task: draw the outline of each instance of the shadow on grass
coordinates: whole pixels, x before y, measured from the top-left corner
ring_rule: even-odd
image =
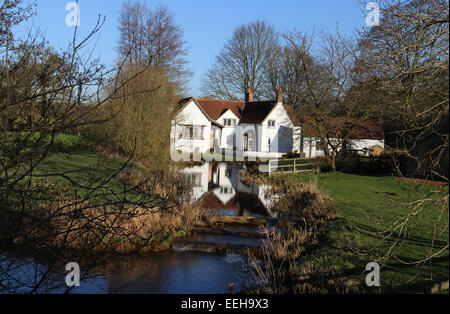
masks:
[[[377,229],[373,227],[359,223],[354,223],[356,229],[362,234],[371,238],[379,239],[383,239],[385,235],[384,230]],[[426,238],[413,235],[408,235],[407,238],[400,237],[398,234],[393,234],[388,237],[393,240],[403,240],[408,243],[414,244],[420,246],[425,246],[423,245],[430,246],[431,239]],[[439,240],[435,239],[434,242],[434,247],[437,249],[441,249],[443,248],[448,244],[444,241]],[[362,230],[367,232],[360,231]]]

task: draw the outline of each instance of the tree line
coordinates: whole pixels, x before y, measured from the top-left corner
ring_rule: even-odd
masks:
[[[371,119],[382,122],[385,130],[387,147],[392,151],[399,152],[423,166],[422,175],[445,180],[448,175],[448,165],[441,163],[446,158],[441,158],[448,149],[448,134],[434,130],[445,123],[448,112],[448,2],[442,0],[424,1],[420,0],[406,1],[387,0],[379,2],[381,9],[380,25],[357,30],[353,36],[344,37],[337,31],[332,33],[320,32],[301,32],[295,29],[280,33],[267,21],[259,20],[237,27],[219,54],[202,82],[204,95],[226,99],[242,99],[249,88],[254,92],[256,99],[275,99],[280,86],[285,92],[285,103],[292,106],[305,127],[314,130],[325,151],[325,155],[332,169],[336,171],[336,160],[339,150],[344,146],[353,130],[364,120]],[[440,138],[438,148],[424,158],[415,158],[413,152],[417,147],[418,141],[430,134],[435,134]]]

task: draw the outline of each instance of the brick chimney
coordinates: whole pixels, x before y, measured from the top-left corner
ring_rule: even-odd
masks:
[[[282,88],[283,87],[280,87],[277,94],[277,102],[279,103],[283,103],[284,98],[284,94]]]
[[[248,102],[253,102],[254,100],[254,95],[250,88],[248,88],[248,90],[246,94],[245,95],[245,101]]]

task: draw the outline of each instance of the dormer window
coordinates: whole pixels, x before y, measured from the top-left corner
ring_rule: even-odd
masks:
[[[224,119],[224,126],[229,127],[235,127],[237,123],[236,119]]]
[[[233,188],[231,187],[222,187],[220,190],[221,194],[233,194]]]
[[[268,127],[270,128],[274,128],[276,125],[276,121],[274,120],[269,120],[268,123]]]

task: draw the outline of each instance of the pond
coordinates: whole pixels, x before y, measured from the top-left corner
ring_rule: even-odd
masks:
[[[233,254],[220,255],[216,254],[196,252],[180,252],[170,250],[144,256],[120,257],[112,258],[102,265],[91,270],[85,275],[83,271],[83,264],[80,265],[82,276],[79,287],[75,287],[69,292],[75,294],[220,294],[228,292],[230,283],[234,284],[234,291],[238,291],[246,286],[251,280],[250,273],[246,271],[246,261],[242,256]],[[35,277],[46,279],[34,293],[48,293],[52,294],[65,293],[67,289],[65,282],[66,278],[65,265],[58,266],[56,271],[52,271],[47,274],[48,267],[45,263],[41,263],[31,259],[8,256],[3,256],[4,261],[0,263],[0,268],[13,265],[14,269],[11,275],[17,285],[16,293],[28,293],[32,290],[25,285],[33,286],[35,282]],[[2,283],[6,283],[6,278],[2,278]]]
[[[132,257],[116,257],[108,259],[100,266],[88,271],[82,279],[79,287],[74,288],[70,293],[114,293],[163,294],[207,294],[228,293],[231,285],[236,293],[252,283],[252,276],[248,270],[246,257],[230,249],[218,254],[208,250],[207,244],[226,243],[234,247],[249,247],[261,245],[261,240],[256,237],[240,237],[239,232],[254,234],[261,232],[255,227],[235,227],[229,229],[226,234],[204,234],[193,237],[190,245],[179,245],[175,248],[167,251]],[[201,208],[209,213],[220,215],[260,217],[271,217],[267,207],[270,202],[267,196],[267,187],[254,184],[248,185],[241,181],[240,175],[243,165],[220,163],[203,163],[203,164],[179,170],[193,186],[192,196],[196,202],[200,202]],[[31,290],[24,287],[27,282],[32,287],[34,280],[45,273],[49,282],[34,292],[49,293],[62,293],[66,291],[64,265],[51,268],[49,273],[46,263],[32,258],[9,254],[0,256],[0,275],[7,266],[14,265],[14,270],[9,273],[13,279],[19,279],[17,292],[27,293]],[[1,284],[9,278],[0,278]],[[83,264],[79,265],[83,274]]]

